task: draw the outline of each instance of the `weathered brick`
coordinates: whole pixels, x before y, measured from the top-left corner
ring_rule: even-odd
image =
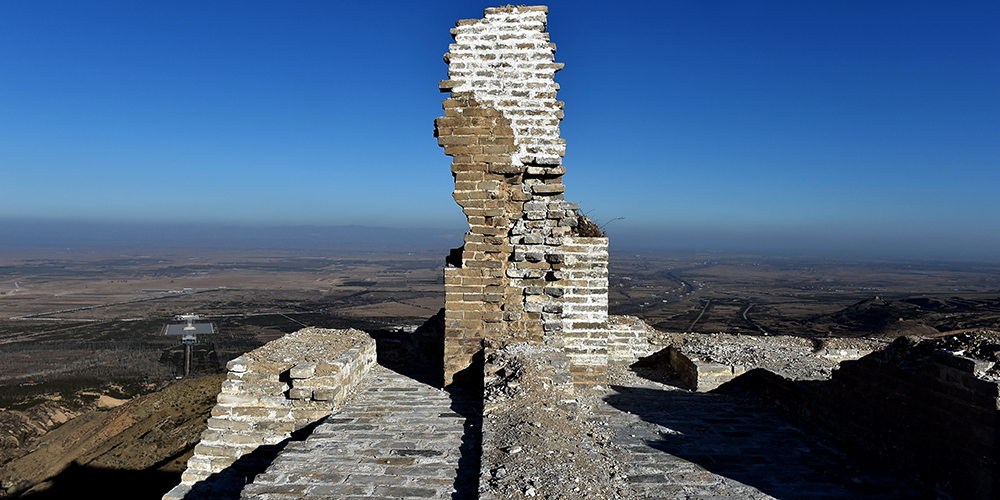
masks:
[[[456,182],[454,196],[468,218],[469,227],[462,256],[462,270],[481,271],[492,280],[459,279],[453,270],[446,270],[446,353],[452,352],[451,346],[476,347],[469,343],[485,336],[508,335],[514,338],[540,340],[543,329],[554,334],[564,330],[566,337],[591,341],[600,331],[579,326],[606,323],[607,239],[590,246],[572,241],[579,253],[552,250],[565,244],[580,205],[563,201],[565,168],[560,165],[566,147],[558,129],[564,103],[556,100],[557,86],[552,75],[564,66],[553,61],[554,48],[545,32],[545,10],[509,6],[485,11],[504,15],[490,20],[505,31],[487,33],[477,20],[459,24],[452,32],[456,41],[445,58],[449,65],[449,79],[439,85],[453,94],[443,101],[445,116],[435,121],[438,142],[453,159],[452,169]],[[458,361],[447,361],[446,380],[470,360],[464,354]],[[570,352],[592,353],[595,346],[567,346]],[[505,69],[497,70],[499,60]],[[529,153],[518,158],[518,151]]]

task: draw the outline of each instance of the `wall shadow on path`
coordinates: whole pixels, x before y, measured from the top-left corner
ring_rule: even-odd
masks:
[[[430,317],[413,333],[380,331],[368,332],[376,342],[377,360],[380,365],[403,375],[436,388],[442,388],[444,383],[444,311],[443,307],[438,313]]]
[[[657,461],[656,453],[649,455],[650,449],[687,460],[712,473],[732,479],[779,499],[816,498],[843,499],[871,498],[902,499],[923,498],[908,480],[854,460],[837,450],[833,444],[792,424],[777,410],[763,405],[760,400],[738,395],[668,390],[639,387],[610,386],[614,392],[603,399],[613,407],[635,415],[651,425],[619,430],[619,443],[640,456],[644,451],[651,461]]]
[[[464,418],[461,452],[452,500],[474,500],[478,498],[479,478],[482,449],[482,422],[484,379],[484,355],[481,350],[474,358],[471,366],[455,374],[452,385],[444,387],[444,308],[431,317],[412,334],[378,332],[371,335],[376,339],[379,365],[412,379],[439,389],[444,388],[450,397],[450,410]]]
[[[430,318],[413,334],[384,331],[369,332],[376,342],[379,365],[432,387],[441,388],[443,384],[443,311]],[[473,366],[463,379],[474,380],[470,372],[478,369],[480,383],[457,383],[447,388],[451,401],[449,407],[451,411],[465,418],[458,472],[452,496],[454,500],[471,500],[478,497],[478,481],[481,450],[482,416],[482,359],[477,367]],[[260,446],[251,453],[241,457],[229,467],[195,484],[185,496],[186,500],[238,500],[245,485],[251,483],[256,475],[265,471],[290,442],[305,440],[316,428],[328,419],[324,418],[292,434],[292,437],[274,445]]]
[[[291,441],[303,441],[311,434],[314,429],[325,421],[327,416],[292,433],[290,437],[274,445],[263,445],[258,447],[252,452],[242,456],[228,467],[194,484],[184,498],[188,500],[238,500],[244,487],[252,482],[255,477],[266,470],[279,454]]]

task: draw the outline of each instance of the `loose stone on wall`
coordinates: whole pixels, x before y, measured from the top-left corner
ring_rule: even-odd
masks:
[[[334,330],[307,328],[290,334],[230,361],[227,366],[229,371],[210,418],[179,485],[163,496],[164,500],[175,500],[191,497],[190,493],[197,483],[219,483],[216,489],[227,490],[244,479],[224,472],[240,459],[244,460],[261,447],[277,445],[290,438],[292,433],[328,415],[339,406],[376,362],[375,341],[359,330]],[[210,492],[215,486],[205,484],[203,490]]]

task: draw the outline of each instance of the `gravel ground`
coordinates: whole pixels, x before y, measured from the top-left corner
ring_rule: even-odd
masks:
[[[663,348],[672,345],[688,356],[706,362],[747,367],[747,371],[753,368],[764,368],[793,380],[817,380],[828,379],[841,360],[856,359],[885,347],[889,344],[889,340],[854,338],[807,339],[788,336],[757,336],[720,333],[705,334],[657,332],[650,341]]]
[[[354,329],[337,330],[312,327],[308,327],[286,335],[259,348],[244,354],[241,358],[266,363],[286,363],[291,361],[300,362],[316,362],[328,360],[332,353],[342,353],[359,344],[362,340],[370,338],[370,334]]]
[[[484,442],[480,488],[480,499],[498,499],[542,498],[546,499],[625,498],[613,484],[610,472],[594,443],[587,423],[581,419],[576,400],[554,378],[558,371],[552,364],[553,348],[518,344],[495,350],[487,361],[496,374],[489,378],[485,390],[484,421]]]
[[[484,434],[492,445],[483,449],[483,473],[480,484],[481,499],[536,498],[568,500],[589,498],[630,499],[643,497],[630,485],[625,472],[629,466],[620,457],[627,457],[614,441],[614,431],[602,424],[603,390],[577,390],[569,401],[564,388],[554,381],[551,348],[518,345],[505,348],[487,362],[494,364],[495,375],[487,381],[485,391]],[[1000,362],[1000,335],[996,332],[973,332],[942,338],[920,339],[909,337],[898,339],[890,350],[890,340],[857,338],[807,339],[784,336],[755,336],[724,334],[687,334],[656,332],[650,340],[652,353],[673,345],[690,356],[709,362],[767,369],[793,380],[828,379],[841,360],[855,359],[879,350],[879,356],[895,356],[897,362],[916,363],[939,348],[979,359]],[[609,385],[623,387],[639,387],[651,380],[679,387],[683,387],[661,355],[655,354],[645,362],[632,367],[616,367],[609,370]],[[997,378],[999,362],[984,376]]]
[[[553,367],[553,348],[516,344],[494,351],[487,361],[494,376],[488,378],[485,389],[484,432],[489,444],[483,451],[480,491],[482,499],[539,498],[558,500],[597,498],[630,499],[640,497],[629,484],[621,458],[624,454],[613,441],[614,431],[601,424],[602,419],[594,410],[606,406],[598,399],[605,395],[604,389],[577,390],[572,397],[555,381],[559,369]],[[835,339],[819,342],[784,336],[764,337],[718,334],[671,334],[658,332],[650,341],[655,352],[671,344],[705,361],[766,368],[795,379],[826,379],[841,358],[855,358],[888,345],[887,341],[856,339]],[[635,387],[645,384],[647,379],[676,386],[681,385],[669,366],[661,362],[632,368],[618,367],[609,370],[609,385]]]

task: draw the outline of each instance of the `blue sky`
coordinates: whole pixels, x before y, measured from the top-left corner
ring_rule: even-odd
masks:
[[[552,1],[548,27],[565,69],[556,75],[567,110],[561,133],[567,141],[567,195],[599,222],[607,222],[611,237],[671,249],[685,242],[704,249],[845,248],[862,252],[1000,255],[1000,2],[691,1],[631,2]],[[1,0],[0,9],[0,219],[292,225],[357,225],[462,229],[465,217],[451,198],[450,162],[433,138],[433,119],[441,114],[438,80],[446,79],[449,30],[457,19],[481,17],[485,4],[465,1],[403,2],[69,2]]]

